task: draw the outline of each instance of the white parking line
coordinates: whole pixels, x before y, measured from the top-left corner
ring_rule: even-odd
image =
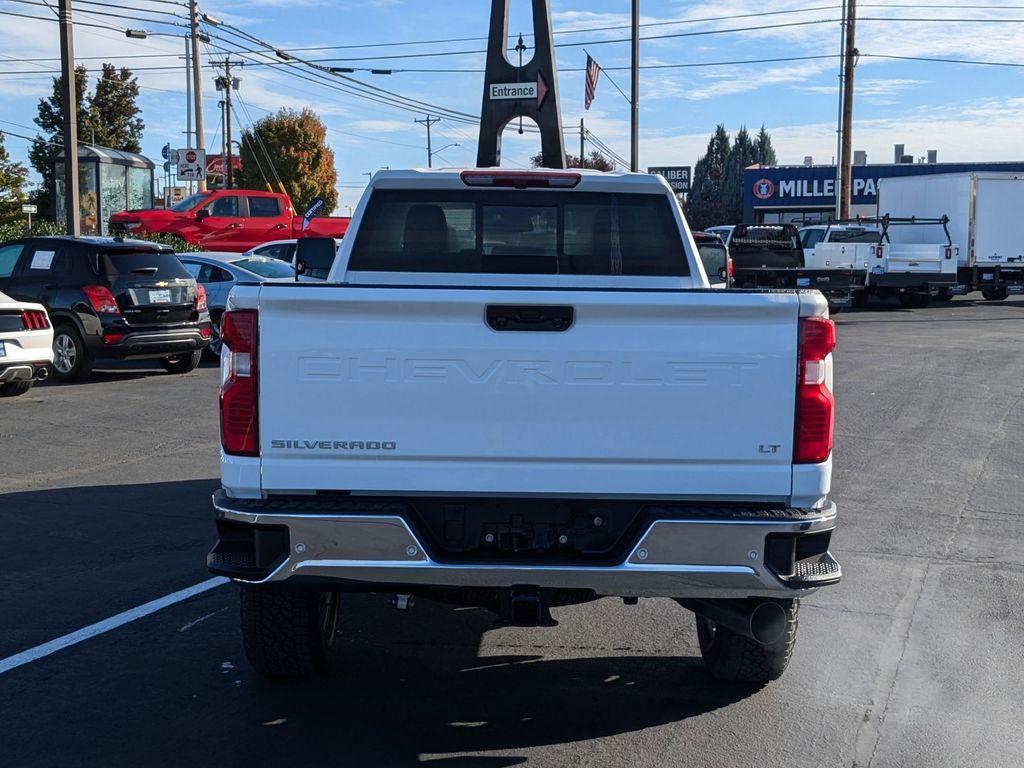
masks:
[[[102,634],[149,615],[169,606],[227,583],[229,579],[222,577],[215,577],[200,583],[130,609],[109,618],[4,659],[0,660],[0,674],[32,662],[95,636]]]

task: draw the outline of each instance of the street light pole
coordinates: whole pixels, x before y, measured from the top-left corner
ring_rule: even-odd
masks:
[[[631,170],[635,172],[639,171],[639,75],[640,53],[640,13],[639,0],[632,0],[632,55],[631,122]]]
[[[78,159],[77,154],[77,101],[73,43],[72,9],[70,0],[59,0],[59,22],[62,82],[63,131],[65,200],[65,221],[67,234],[76,237],[81,234],[80,219]]]
[[[199,53],[199,25],[197,0],[189,0],[192,82],[192,89],[195,108],[195,126],[196,148],[205,151],[205,136],[202,97],[201,68]],[[201,192],[206,191],[207,187],[205,173],[203,173],[197,184],[197,190]]]

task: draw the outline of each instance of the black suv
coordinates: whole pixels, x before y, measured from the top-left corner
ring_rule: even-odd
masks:
[[[186,373],[197,367],[212,332],[204,291],[188,273],[169,247],[147,242],[107,238],[31,237],[0,244],[0,291],[16,299],[41,303],[47,308],[54,328],[54,374],[63,381],[80,381],[89,377],[95,359],[157,359],[169,373]]]

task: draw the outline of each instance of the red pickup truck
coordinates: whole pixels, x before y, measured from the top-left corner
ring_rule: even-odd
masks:
[[[179,236],[191,244],[213,251],[243,252],[268,241],[306,237],[343,238],[351,219],[339,217],[317,217],[312,219],[308,228],[302,231],[302,215],[296,213],[288,197],[284,194],[253,190],[228,189],[197,193],[166,209],[128,210],[111,215],[110,223],[134,236],[150,233],[165,233]]]

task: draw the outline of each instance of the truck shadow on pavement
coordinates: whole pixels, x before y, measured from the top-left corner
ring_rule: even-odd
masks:
[[[335,677],[285,684],[263,681],[246,664],[239,629],[236,586],[227,584],[7,673],[0,681],[0,717],[10,738],[6,750],[10,765],[47,764],[285,766],[320,764],[501,768],[526,762],[519,750],[553,747],[563,765],[573,762],[580,743],[694,718],[757,694],[748,686],[722,685],[708,676],[697,656],[692,634],[667,630],[660,641],[646,637],[644,628],[610,602],[557,610],[563,625],[555,629],[497,630],[490,612],[420,601],[410,612],[395,611],[385,595],[349,595],[344,598],[338,653],[339,670]],[[81,487],[0,494],[15,527],[16,567],[27,571],[0,602],[16,635],[8,640],[10,654],[206,578],[204,555],[214,537],[208,497],[215,480]],[[38,611],[62,593],[61,611]],[[56,542],[36,531],[64,531]],[[603,627],[602,619],[617,622],[614,631]],[[473,756],[484,751],[512,754]],[[692,627],[680,613],[679,626]],[[53,584],[53,571],[66,576]]]
[[[292,685],[272,684],[246,672],[251,694],[240,720],[262,724],[264,744],[280,757],[301,755],[307,761],[328,759],[338,748],[315,738],[315,734],[346,730],[344,752],[353,765],[419,765],[487,768],[520,764],[527,759],[517,755],[470,757],[472,753],[529,749],[599,739],[681,721],[733,704],[753,693],[752,687],[723,685],[709,678],[698,657],[611,654],[593,625],[585,636],[594,644],[581,651],[554,638],[546,645],[544,630],[530,630],[522,643],[487,643],[489,655],[478,655],[485,633],[494,627],[492,616],[483,610],[451,608],[423,602],[407,617],[397,617],[380,596],[350,596],[339,652],[341,668],[335,678]],[[566,621],[586,622],[587,612],[578,612]],[[572,763],[572,746],[564,753],[564,764]]]

